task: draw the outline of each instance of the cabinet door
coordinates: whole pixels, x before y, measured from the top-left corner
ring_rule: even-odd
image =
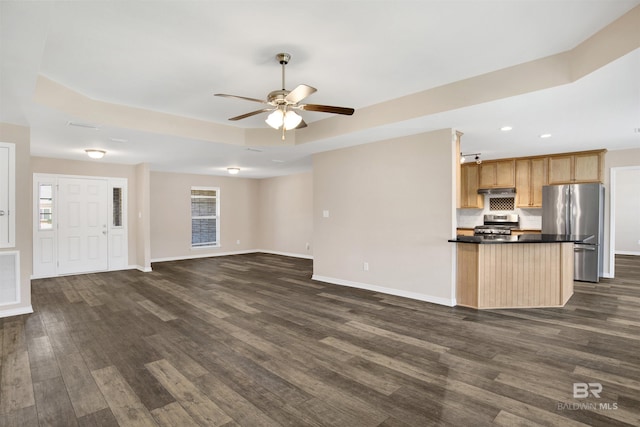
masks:
[[[531,176],[530,169],[530,159],[521,159],[515,161],[515,175],[516,183],[515,181],[516,193],[516,207],[529,207],[531,202],[530,192],[530,180]]]
[[[542,207],[542,190],[544,185],[547,185],[547,168],[548,160],[545,158],[538,158],[536,159],[531,159],[530,164],[530,207]]]
[[[494,187],[497,180],[497,171],[495,162],[484,162],[479,165],[479,188],[490,188]]]
[[[461,166],[461,208],[479,208],[483,207],[483,200],[477,192],[478,188],[479,170],[478,165],[474,164],[470,164]]]
[[[548,180],[549,184],[554,184],[571,183],[573,176],[572,170],[573,162],[573,156],[569,155],[570,156],[555,156],[549,158],[549,167]]]
[[[499,161],[494,164],[496,169],[495,176],[496,176],[494,185],[497,187],[511,187],[515,186],[515,171],[514,160],[510,159],[512,160]]]
[[[588,154],[578,154],[574,156],[574,182],[601,182],[601,165],[600,163],[601,153],[590,153]]]

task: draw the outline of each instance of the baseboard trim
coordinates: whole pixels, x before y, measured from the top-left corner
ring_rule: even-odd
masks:
[[[203,258],[227,256],[260,253],[264,253],[276,255],[292,257],[309,259],[313,259],[313,257],[307,255],[283,252],[266,250],[262,249],[254,249],[250,250],[236,251],[228,252],[212,253],[193,255],[182,256],[172,257],[156,258],[151,260],[152,263],[159,262],[178,261],[183,260]]]
[[[31,305],[28,305],[28,306],[9,309],[4,310],[0,310],[0,318],[2,318],[21,315],[33,313],[33,309]]]
[[[363,283],[317,275],[313,274],[312,279],[314,280],[344,286],[362,289],[411,299],[452,307],[456,305],[456,301],[454,300],[401,290]]]
[[[311,255],[302,254],[285,252],[266,250],[260,249],[261,250],[257,250],[254,252],[264,253],[283,256],[290,257],[305,259],[313,259],[313,256]]]
[[[205,253],[201,254],[171,257],[156,258],[151,260],[151,263],[160,262],[164,262],[185,260],[202,258],[217,257],[224,256],[237,255],[248,254],[258,252],[255,250],[244,250],[242,251],[221,252],[217,253]]]
[[[615,255],[627,255],[640,256],[640,251],[615,251]]]

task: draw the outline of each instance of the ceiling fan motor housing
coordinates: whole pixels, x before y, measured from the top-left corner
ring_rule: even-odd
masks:
[[[276,106],[288,104],[288,103],[285,98],[290,92],[290,91],[283,89],[279,90],[276,90],[269,93],[267,98],[269,104]]]

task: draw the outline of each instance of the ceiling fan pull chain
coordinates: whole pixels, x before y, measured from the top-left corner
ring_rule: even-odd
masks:
[[[286,130],[284,124],[282,126],[282,139],[284,142],[285,138],[285,132]]]

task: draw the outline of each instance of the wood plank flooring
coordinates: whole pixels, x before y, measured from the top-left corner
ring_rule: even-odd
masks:
[[[598,284],[576,282],[574,295],[565,308],[479,311],[448,307],[311,281],[311,261],[264,254],[254,254],[153,264],[153,272],[126,271],[62,277],[32,281],[34,314],[0,319],[0,426],[446,426],[550,426],[639,426],[640,418],[640,257],[620,256],[616,258],[617,279],[604,279]],[[574,397],[574,383],[590,383],[588,392],[601,390],[597,396]]]

